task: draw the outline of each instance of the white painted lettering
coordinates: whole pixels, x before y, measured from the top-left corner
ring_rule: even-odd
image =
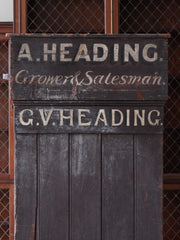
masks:
[[[85,118],[86,116],[85,112],[86,113],[90,113],[90,110],[88,109],[78,109],[78,125],[81,126],[90,126],[91,125],[91,121],[82,122],[82,118]]]
[[[93,45],[93,54],[94,52],[93,57],[93,61],[96,62],[102,62],[106,60],[108,55],[108,49],[106,45],[104,44],[97,43]],[[102,49],[102,56],[99,56],[99,49]]]
[[[53,112],[53,109],[50,109],[48,113],[45,111],[44,113],[43,109],[39,109],[39,111],[43,124],[43,126],[47,126],[49,122],[51,116]],[[46,115],[48,116],[45,116]]]
[[[142,79],[142,85],[149,85],[150,84],[151,76],[144,76]]]
[[[145,110],[143,110],[141,111],[142,113],[140,116],[140,110],[134,110],[134,126],[138,126],[138,118],[140,120],[141,126],[145,126]]]
[[[72,58],[68,58],[67,55],[69,55],[70,51],[66,49],[74,46],[73,45],[72,43],[61,43],[60,46],[60,61],[63,62],[71,62],[72,60]]]
[[[114,62],[118,62],[119,60],[119,44],[114,44]]]
[[[25,83],[24,78],[21,76],[23,72],[24,73],[28,74],[28,71],[24,70],[22,70],[18,72],[15,77],[15,82],[18,84],[24,84]],[[21,82],[20,80],[21,78]]]
[[[46,83],[47,77],[46,75],[41,75],[38,80],[38,84],[42,85]]]
[[[120,81],[119,80],[119,85],[123,85],[126,84],[128,76],[126,75],[122,75]]]
[[[119,126],[123,123],[124,117],[124,116],[122,112],[123,111],[121,111],[118,109],[112,109],[112,126]],[[117,121],[116,123],[115,118],[116,120],[115,116],[117,112],[120,118],[118,123]]]
[[[146,60],[148,62],[155,62],[158,58],[158,53],[155,51],[154,51],[152,56],[147,56],[150,54],[148,54],[150,51],[150,49],[157,49],[157,45],[153,44],[146,44],[143,49],[142,54],[142,55],[145,61]]]
[[[152,115],[155,113],[158,118],[160,115],[160,111],[156,110],[151,110],[148,114],[148,121],[150,125],[155,126],[159,125],[160,119],[159,118],[154,120],[154,123],[152,120]]]
[[[21,124],[24,126],[34,125],[33,124],[33,120],[34,119],[30,118],[25,122],[23,118],[25,116],[23,116],[25,112],[28,112],[28,115],[33,116],[33,111],[29,109],[25,109],[21,111],[19,115],[19,119]]]
[[[130,109],[127,109],[126,112],[126,126],[130,126]]]
[[[154,78],[152,84],[153,85],[161,85],[162,83],[162,77],[160,76],[154,76]]]
[[[112,85],[116,85],[119,84],[115,81],[119,80],[120,76],[118,75],[116,75],[112,77],[111,83]]]
[[[80,44],[79,49],[76,56],[74,61],[77,62],[81,59],[83,59],[87,62],[90,62],[91,61],[90,57],[88,53],[88,50],[86,44]]]
[[[31,75],[30,78],[29,84],[32,84],[35,80],[37,77],[38,81],[41,76],[42,75]],[[26,80],[28,78],[26,77],[23,79]]]
[[[108,82],[109,78],[110,80],[111,74],[110,72],[106,77],[105,80],[105,84],[107,85],[111,84],[111,81]]]
[[[103,83],[104,75],[96,75],[94,78],[94,84],[102,84]]]
[[[30,44],[24,43],[21,45],[21,48],[18,55],[18,61],[20,61],[22,59],[27,59],[28,61],[32,61],[32,58],[29,45]]]
[[[57,44],[53,43],[51,49],[48,49],[48,43],[44,43],[44,61],[48,61],[48,55],[52,55],[51,56],[52,61],[56,61],[56,45]]]
[[[106,127],[107,125],[107,121],[105,111],[104,109],[99,109],[98,113],[94,126],[97,126],[100,120],[101,121],[103,122]]]
[[[73,109],[63,109],[65,110],[61,109],[60,110],[60,126],[63,126],[64,124],[64,119],[69,119],[70,120],[70,124],[68,125],[73,126]],[[69,116],[62,115],[64,114],[64,111],[69,111]]]
[[[129,75],[128,78],[128,84],[134,85],[135,83],[140,82],[141,78],[141,76],[137,76]]]
[[[94,72],[92,71],[87,71],[85,74],[86,78],[89,82],[90,83],[86,85],[90,85],[93,84],[93,79],[89,74]]]
[[[134,44],[134,50],[129,44],[125,44],[124,47],[124,62],[129,62],[129,56],[131,56],[135,62],[138,62],[139,60],[139,44],[135,43],[137,44]]]

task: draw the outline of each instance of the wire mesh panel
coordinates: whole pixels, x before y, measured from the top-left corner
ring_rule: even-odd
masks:
[[[180,23],[179,19],[180,13],[180,4],[179,0],[158,0],[160,1],[152,0],[147,1],[145,0],[138,1],[124,0],[120,0],[120,18],[119,20],[120,24],[119,29],[120,33],[170,33],[171,37],[169,40],[169,99],[166,104],[165,109],[165,121],[164,144],[164,173],[180,173],[180,57]],[[166,191],[164,194],[164,240],[176,240],[180,239],[180,191]]]
[[[0,155],[1,153],[0,158],[0,172],[3,173],[8,173],[8,135],[7,131],[0,131]]]
[[[180,239],[180,191],[165,191],[164,194],[164,220],[164,240],[176,240]]]
[[[104,0],[63,0],[59,1],[55,0],[27,0],[27,32],[32,33],[93,33],[104,33]]]
[[[145,1],[147,0],[136,1],[138,0],[133,1],[121,0],[120,3],[120,24],[119,28],[121,33],[170,33],[171,37],[169,41],[169,99],[166,105],[165,110],[165,124],[164,147],[164,171],[167,173],[176,173],[180,172],[180,104],[180,36],[180,23],[179,19],[180,13],[180,4],[179,0],[158,0],[160,1],[153,0]]]
[[[8,149],[9,145],[8,126],[8,116],[9,112],[8,107],[8,94],[9,96],[8,87],[8,80],[3,80],[3,75],[4,73],[8,73],[8,41],[6,40],[0,40],[0,174],[8,174],[9,172],[9,168]],[[9,189],[0,189],[0,238],[1,240],[5,240],[9,239]]]
[[[180,173],[180,128],[170,128],[166,127],[165,132],[165,137],[164,156],[164,160],[165,166],[164,164],[165,173],[171,172],[174,173]],[[179,107],[180,109],[180,104]]]
[[[9,189],[0,189],[0,239],[3,240],[8,240],[9,238]]]
[[[8,80],[2,80],[2,77],[3,73],[7,73],[8,71],[8,41],[0,41],[0,173],[4,174],[8,173],[9,168],[8,165],[8,143],[9,145],[8,136],[8,88]]]
[[[8,73],[8,40],[0,40],[0,79],[2,79],[2,74],[4,73]]]

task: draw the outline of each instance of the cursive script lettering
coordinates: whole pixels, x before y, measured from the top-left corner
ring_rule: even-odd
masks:
[[[18,72],[15,77],[15,82],[18,84],[24,84],[29,85],[33,84],[44,85],[70,85],[82,86],[101,85],[112,85],[110,86],[117,85],[133,85],[137,86],[142,85],[157,85],[159,86],[164,84],[164,83],[161,76],[156,73],[153,74],[155,75],[119,75],[117,74],[115,75],[110,72],[107,74],[95,74],[92,70],[86,71],[84,74],[80,72],[82,71],[76,71],[78,72],[68,75],[61,75],[63,74],[55,75],[48,75],[32,74],[27,70],[23,69]]]

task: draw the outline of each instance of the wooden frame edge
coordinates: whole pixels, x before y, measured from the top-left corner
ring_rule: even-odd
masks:
[[[21,20],[20,18],[21,26],[21,33],[26,33],[27,31],[27,1],[25,0],[21,0]]]
[[[166,173],[166,175],[165,173],[163,177],[164,181],[164,184],[178,184],[176,183],[180,184],[180,173]]]
[[[107,34],[111,34],[113,33],[112,26],[112,0],[104,0],[104,14],[105,18],[104,16],[105,22],[104,24],[105,28],[105,33]]]
[[[119,0],[104,0],[105,8],[104,12],[105,14],[105,33],[108,34],[118,34],[119,30],[119,12]]]
[[[164,190],[167,191],[175,191],[178,190],[176,191],[180,190],[180,184],[164,184],[163,187]]]
[[[13,180],[14,180],[14,161],[15,155],[14,151],[15,145],[15,140],[14,123],[14,111],[13,104],[10,98],[9,101],[9,167],[10,179]],[[9,90],[10,92],[10,88],[9,86]]]
[[[9,123],[9,173],[10,181],[13,183],[9,185],[10,190],[9,201],[9,240],[14,240],[14,232],[15,214],[14,210],[15,206],[14,201],[15,197],[14,192],[14,169],[15,151],[15,139],[14,120],[14,112],[13,103],[11,99],[11,88],[10,84],[12,79],[11,80],[11,76],[9,81],[8,79],[9,100],[9,106],[8,104],[9,112],[9,119],[8,117]],[[8,69],[8,73],[11,74],[10,69],[10,56],[11,42],[11,38],[8,43],[8,50],[9,48],[8,56],[8,60],[9,64]]]
[[[12,33],[13,31],[13,22],[9,22],[7,23],[5,22],[1,22],[0,25],[0,34]]]
[[[118,34],[119,32],[119,0],[113,0],[113,34]]]
[[[27,7],[26,0],[14,0],[14,33],[26,33],[26,27],[27,23],[26,16]]]
[[[9,36],[8,36],[4,34],[0,34],[0,41],[5,41],[9,40]]]

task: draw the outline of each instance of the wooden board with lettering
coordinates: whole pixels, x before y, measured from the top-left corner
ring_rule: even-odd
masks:
[[[96,240],[102,239],[109,240],[130,240],[134,239],[141,240],[160,239],[162,234],[162,165],[163,106],[167,97],[167,35],[116,35],[110,36],[100,35],[15,35],[11,37],[11,94],[14,105],[16,143],[15,148],[15,166],[16,204],[15,209],[16,221],[15,240],[22,240],[26,239],[51,240],[67,239]]]
[[[17,133],[147,133],[151,132],[158,133],[162,132],[163,128],[163,106],[153,106],[149,107],[145,106],[107,106],[57,106],[16,106],[15,117],[16,120],[15,123]]]
[[[115,35],[111,36],[103,35],[52,35],[48,36],[40,35],[23,35],[17,36],[15,35],[11,37],[11,64],[12,86],[12,98],[15,100],[109,100],[155,100],[167,98],[167,35]]]

